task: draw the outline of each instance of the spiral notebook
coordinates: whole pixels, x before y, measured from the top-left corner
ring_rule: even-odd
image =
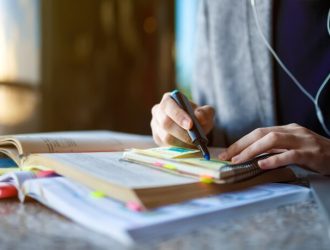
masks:
[[[270,154],[265,154],[240,164],[233,164],[228,161],[221,161],[215,158],[211,158],[211,160],[206,160],[200,156],[200,151],[193,149],[177,147],[157,147],[159,148],[141,149],[134,149],[125,153],[123,159],[155,168],[168,172],[180,175],[183,175],[197,178],[205,182],[211,182],[223,184],[224,183],[233,183],[252,178],[260,174],[265,172],[265,170],[260,169],[257,162],[272,155]]]

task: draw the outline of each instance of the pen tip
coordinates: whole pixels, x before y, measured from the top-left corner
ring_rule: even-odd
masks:
[[[204,159],[209,160],[210,160],[210,155],[208,153],[204,155]]]

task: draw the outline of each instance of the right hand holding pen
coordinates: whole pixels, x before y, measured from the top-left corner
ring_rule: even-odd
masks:
[[[191,140],[187,132],[187,130],[191,129],[193,125],[192,121],[188,114],[178,106],[176,102],[171,98],[170,93],[165,93],[160,103],[155,105],[152,109],[152,114],[151,127],[154,140],[159,146],[170,146],[170,145],[187,147],[192,146]],[[203,106],[198,106],[192,102],[192,106],[194,109],[194,113],[205,133],[208,134],[211,130],[213,128],[214,110],[211,106],[207,105]]]

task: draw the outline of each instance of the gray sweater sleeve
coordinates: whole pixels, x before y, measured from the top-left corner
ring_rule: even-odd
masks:
[[[262,44],[258,35],[252,13],[250,2],[245,0],[201,0],[197,20],[196,47],[194,51],[195,55],[195,64],[193,76],[192,93],[194,101],[200,105],[208,104],[215,108],[215,116],[214,127],[211,137],[214,146],[227,146],[258,127],[274,125],[274,97],[270,55],[266,47]],[[258,6],[261,22],[266,34],[271,34],[271,25],[272,1],[258,1]]]
[[[213,85],[213,78],[211,58],[210,54],[209,29],[208,14],[207,3],[205,0],[201,0],[199,5],[197,17],[197,29],[195,53],[195,61],[192,86],[191,87],[193,100],[199,105],[212,105],[212,100],[214,100],[213,92],[211,89]],[[224,133],[219,126],[215,126],[208,136],[210,140],[210,146],[227,146],[227,144]],[[216,118],[219,120],[220,116]]]
[[[193,100],[200,105],[204,105],[208,104],[208,90],[207,92],[208,84],[210,87],[212,80],[211,65],[210,60],[208,24],[206,2],[202,0],[199,5],[197,17],[197,30],[195,50],[195,62],[193,74],[192,91]]]

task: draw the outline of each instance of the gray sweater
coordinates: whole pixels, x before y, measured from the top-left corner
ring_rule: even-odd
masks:
[[[270,126],[275,124],[275,98],[272,71],[272,57],[260,39],[254,19],[250,0],[202,0],[198,16],[198,33],[197,54],[192,91],[194,101],[201,105],[210,104],[216,109],[215,126],[212,136],[213,145],[227,146],[257,127]],[[268,40],[272,40],[272,0],[267,0],[256,1],[262,29]]]

